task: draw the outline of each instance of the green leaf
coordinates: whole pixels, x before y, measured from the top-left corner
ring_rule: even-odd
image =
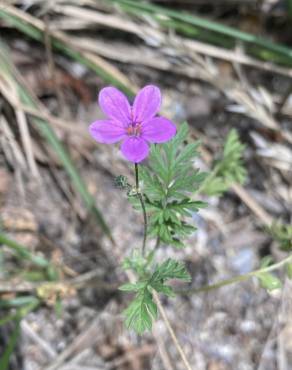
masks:
[[[291,281],[292,279],[292,263],[290,262],[285,265],[285,267],[287,276]]]
[[[265,257],[261,259],[260,264],[260,268],[262,269],[267,267],[273,264],[273,259],[271,255],[269,255],[265,256]]]
[[[148,261],[144,259],[141,255],[140,251],[136,249],[134,249],[130,257],[126,257],[123,262],[122,266],[124,270],[132,270],[140,277],[144,275],[145,271],[145,266],[147,266],[148,262]]]
[[[191,277],[189,273],[187,271],[184,264],[183,263],[169,258],[164,262],[156,267],[156,269],[152,276],[150,280],[150,284],[151,286],[153,282],[159,281],[163,281],[170,279],[179,279],[187,282],[191,281]]]
[[[172,288],[172,287],[169,286],[157,281],[158,282],[152,282],[151,285],[153,289],[160,293],[162,293],[169,297],[175,297],[175,293]]]
[[[264,272],[257,275],[257,276],[260,282],[261,286],[269,291],[276,290],[274,289],[279,289],[283,286],[282,285],[281,281],[273,274],[268,272]],[[261,259],[260,268],[263,269],[272,265],[273,261],[272,256],[268,255]]]
[[[128,182],[128,181],[127,177],[123,175],[120,175],[116,177],[114,181],[116,187],[122,190],[124,190],[131,191],[132,189],[131,185]]]
[[[216,177],[212,179],[205,184],[201,191],[206,194],[210,196],[220,195],[225,192],[228,188],[226,185],[224,178],[220,177]]]
[[[223,153],[221,158],[214,163],[212,171],[210,173],[203,182],[199,190],[199,191],[211,196],[214,195],[220,195],[229,189],[232,184],[237,183],[241,184],[245,181],[246,175],[246,171],[243,165],[242,159],[245,146],[240,142],[239,137],[236,130],[232,129],[228,135],[223,149]]]
[[[141,334],[146,330],[150,330],[152,326],[152,321],[156,319],[157,315],[157,307],[153,300],[152,289],[171,297],[175,296],[173,289],[164,283],[170,279],[179,279],[185,281],[190,281],[191,278],[183,263],[170,259],[169,259],[164,262],[156,266],[155,271],[146,279],[145,277],[141,280],[135,283],[129,283],[122,285],[119,289],[123,291],[132,292],[136,293],[135,297],[128,307],[123,311],[126,318],[125,323],[128,328],[133,328],[137,333]],[[149,275],[145,267],[144,272],[144,276]]]
[[[280,246],[280,249],[286,252],[288,252],[292,251],[292,225],[277,223],[279,222],[276,222],[272,224],[272,225],[268,230],[271,235],[275,240],[279,242]]]
[[[270,273],[266,272],[265,273],[261,273],[257,275],[257,276],[262,287],[270,291],[277,289],[280,289],[282,286],[282,284],[280,280],[274,275]]]
[[[206,206],[205,203],[191,199],[191,194],[195,192],[207,175],[194,168],[193,162],[198,155],[197,150],[200,142],[192,143],[187,143],[188,129],[188,125],[184,122],[179,128],[175,137],[170,141],[164,144],[158,145],[152,145],[151,148],[148,167],[140,166],[140,176],[146,207],[149,217],[149,235],[159,237],[161,242],[166,244],[170,244],[176,247],[183,247],[182,239],[197,229],[188,224],[185,218],[190,217],[202,207]],[[141,207],[135,203],[135,207]]]
[[[124,312],[126,319],[125,323],[126,323],[127,328],[131,328],[135,330],[138,334],[142,334],[143,332],[152,328],[152,321],[157,318],[157,307],[153,300],[152,294],[150,293],[148,289],[144,289],[139,292],[135,298],[127,308]]]
[[[147,284],[147,280],[146,282],[140,281],[142,282],[132,283],[128,283],[124,284],[118,288],[122,291],[132,292],[136,292],[142,289],[144,289]]]
[[[225,145],[224,144],[223,158],[220,165],[219,173],[218,174],[222,176],[228,184],[235,182],[239,183],[243,183],[245,179],[246,172],[243,166],[242,159],[243,154],[245,147],[240,141],[238,134],[236,130],[232,129],[227,137]]]
[[[189,132],[189,128],[187,123],[185,122],[183,122],[180,126],[175,137],[173,138],[173,142],[174,146],[178,147],[181,144],[187,139]]]
[[[207,203],[202,201],[193,201],[188,198],[184,198],[186,199],[179,200],[175,200],[170,203],[167,204],[167,206],[166,210],[174,210],[178,212],[183,215],[190,216],[192,215],[192,212],[198,212],[200,208],[202,208],[207,207]]]

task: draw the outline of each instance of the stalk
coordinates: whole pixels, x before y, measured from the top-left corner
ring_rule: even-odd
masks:
[[[142,247],[142,255],[144,258],[145,254],[146,245],[147,233],[147,229],[148,227],[146,210],[144,200],[141,192],[139,186],[139,172],[138,165],[139,164],[135,163],[135,173],[136,189],[137,195],[140,201],[141,206],[142,208],[144,223],[144,231]]]

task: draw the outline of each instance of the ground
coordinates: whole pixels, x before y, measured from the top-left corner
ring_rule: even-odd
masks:
[[[56,266],[62,266],[62,279],[80,279],[82,283],[63,293],[61,309],[56,309],[54,296],[45,301],[40,308],[28,314],[21,322],[21,337],[11,362],[10,370],[144,369],[185,369],[161,316],[152,330],[141,337],[124,327],[122,312],[131,297],[116,288],[128,280],[121,267],[121,261],[136,248],[140,248],[143,234],[143,218],[129,203],[126,194],[115,186],[116,175],[124,174],[133,182],[133,167],[122,158],[118,146],[97,145],[88,135],[87,126],[102,115],[96,103],[97,92],[107,83],[87,68],[56,51],[50,54],[48,48],[25,37],[5,22],[0,21],[12,60],[26,84],[51,114],[61,120],[54,128],[70,154],[80,174],[112,232],[116,245],[111,243],[96,220],[91,216],[67,175],[58,157],[28,118],[30,140],[36,171],[28,159],[17,111],[0,87],[0,184],[1,228],[12,238],[27,246],[29,250],[53,260]],[[113,8],[107,14],[101,5],[91,8],[98,26],[94,28],[89,18],[73,15],[79,6],[72,3],[69,8],[59,1],[60,10],[50,8],[47,18],[41,14],[40,19],[47,22],[50,30],[67,31],[70,38],[82,37],[97,44],[84,43],[82,51],[105,59],[110,65],[114,76],[121,75],[133,88],[151,83],[158,85],[163,93],[163,112],[177,124],[187,120],[190,127],[190,140],[202,140],[201,156],[194,165],[204,170],[216,159],[231,128],[236,128],[246,148],[243,158],[249,175],[243,188],[231,188],[223,197],[203,197],[210,205],[193,216],[193,223],[199,228],[186,243],[187,247],[180,251],[164,245],[158,253],[158,258],[174,257],[185,262],[193,281],[187,288],[194,289],[257,269],[263,256],[271,255],[277,261],[287,256],[266,230],[266,220],[291,221],[292,192],[291,187],[291,101],[284,101],[282,112],[276,112],[291,83],[287,72],[268,71],[208,55],[208,50],[195,55],[195,44],[189,45],[190,39],[175,34],[144,17],[142,21]],[[204,292],[179,294],[174,300],[160,296],[166,313],[193,369],[204,370],[289,370],[292,366],[291,282],[280,269],[283,288],[269,293],[254,279]],[[21,278],[32,272],[30,264],[18,261],[7,247],[3,247],[0,256],[0,284],[10,279],[16,287],[22,284]],[[3,349],[13,328],[13,323],[0,327]],[[245,19],[244,12],[231,8],[223,20],[230,23],[233,16]],[[42,8],[36,4],[27,11],[36,17]],[[208,8],[198,7],[202,15],[215,15]],[[109,15],[114,17],[114,24],[101,22],[110,22]],[[16,297],[12,291],[7,298]]]

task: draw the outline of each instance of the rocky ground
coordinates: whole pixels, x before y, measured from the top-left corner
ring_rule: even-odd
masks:
[[[121,314],[129,299],[128,295],[119,293],[117,286],[127,280],[120,266],[121,260],[140,246],[143,233],[142,217],[129,205],[126,195],[114,186],[114,177],[122,173],[133,180],[133,170],[122,158],[117,147],[98,145],[87,136],[87,127],[92,121],[101,117],[96,101],[97,92],[105,84],[93,74],[76,63],[59,55],[55,56],[55,83],[48,75],[48,61],[45,55],[40,55],[40,45],[19,38],[19,34],[7,28],[3,39],[10,45],[13,60],[30,87],[44,104],[73,128],[68,131],[58,127],[57,132],[69,150],[81,174],[111,230],[117,245],[113,246],[95,221],[88,214],[79,196],[72,190],[72,186],[55,154],[45,148],[35,131],[30,132],[38,174],[34,177],[27,168],[17,124],[6,99],[0,97],[0,126],[2,131],[0,141],[0,192],[2,229],[16,240],[67,268],[67,277],[74,279],[92,271],[94,276],[76,289],[64,293],[61,312],[57,312],[50,301],[21,321],[21,339],[11,365],[11,370],[92,370],[127,369],[178,370],[184,368],[161,317],[154,326],[153,331],[140,337],[124,328]],[[244,193],[234,187],[221,198],[205,198],[210,206],[193,216],[193,222],[199,229],[189,238],[186,249],[178,250],[166,246],[158,253],[159,257],[172,256],[185,261],[192,278],[191,288],[196,288],[257,269],[263,256],[271,254],[277,261],[285,256],[264,227],[266,219],[291,221],[292,190],[291,185],[291,144],[282,131],[289,132],[291,121],[289,100],[285,107],[285,114],[279,116],[280,129],[272,131],[268,125],[269,118],[277,116],[266,108],[270,104],[277,104],[289,85],[287,76],[248,67],[239,67],[225,61],[205,59],[215,70],[215,78],[210,80],[208,65],[203,73],[200,63],[193,65],[190,59],[180,65],[185,56],[178,46],[168,45],[154,49],[148,41],[136,48],[145,55],[144,63],[114,60],[134,44],[104,31],[104,40],[113,39],[106,51],[113,53],[118,41],[120,46],[109,58],[136,87],[151,83],[159,85],[164,97],[163,111],[178,124],[185,120],[190,124],[191,140],[200,138],[202,142],[202,156],[195,165],[205,169],[208,165],[208,159],[217,155],[229,130],[235,126],[246,146],[244,157],[248,175]],[[168,317],[193,368],[197,370],[288,370],[292,368],[291,281],[283,279],[283,289],[268,293],[254,279],[207,292],[179,295],[174,299],[161,298]],[[17,271],[17,262],[3,246],[0,256],[0,280],[4,281],[8,272]],[[1,328],[1,342],[6,343],[12,327],[8,325]],[[177,61],[171,70],[170,55],[173,50],[177,53],[171,57]],[[154,27],[153,32],[163,32]],[[218,86],[218,76],[223,78]],[[114,15],[123,19],[119,12]]]

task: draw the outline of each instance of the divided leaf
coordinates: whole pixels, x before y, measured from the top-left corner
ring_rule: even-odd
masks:
[[[280,245],[280,249],[286,252],[288,252],[292,251],[292,225],[283,224],[279,223],[274,223],[269,229],[269,231],[272,237],[279,242]]]
[[[141,282],[132,283],[128,283],[124,284],[118,288],[120,289],[118,290],[129,292],[137,292],[142,289],[147,285],[147,281],[145,282],[141,281]]]
[[[134,299],[124,312],[126,319],[125,323],[128,328],[132,328],[139,334],[143,333],[146,330],[150,330],[152,326],[152,321],[156,319],[157,315],[157,307],[153,300],[152,289],[158,292],[166,295],[172,297],[175,295],[171,287],[165,284],[166,281],[170,279],[178,279],[189,282],[191,278],[183,263],[177,261],[172,259],[168,259],[164,262],[156,266],[155,270],[150,274],[148,278],[134,283],[123,284],[119,290],[137,293],[136,294]]]
[[[153,297],[148,288],[144,288],[137,294],[135,298],[130,304],[124,312],[126,319],[125,323],[128,328],[133,328],[138,334],[142,334],[146,330],[150,330],[152,326],[152,320],[155,320],[157,317],[157,306],[153,301]]]
[[[258,276],[259,281],[262,287],[270,291],[277,289],[280,289],[282,286],[282,284],[279,278],[274,275],[270,273],[266,272],[267,273],[260,273]]]
[[[213,169],[208,177],[207,177],[200,190],[208,195],[220,195],[226,191],[233,183],[237,183],[241,184],[245,181],[246,175],[246,171],[243,165],[242,159],[245,146],[240,142],[238,134],[236,130],[232,129],[227,137],[224,147],[223,152],[222,158],[216,161]]]
[[[207,175],[194,168],[193,161],[198,155],[197,150],[200,142],[192,143],[187,143],[188,126],[185,122],[180,127],[175,137],[167,143],[158,145],[152,145],[151,150],[148,167],[144,166],[140,167],[140,176],[143,186],[143,192],[147,211],[150,217],[149,234],[154,237],[159,237],[161,242],[179,247],[183,246],[182,239],[197,229],[184,219],[191,216],[201,208],[206,206],[205,202],[193,201],[189,196],[196,191]],[[135,207],[140,207],[136,203]]]
[[[167,259],[166,261],[156,267],[156,269],[152,276],[150,280],[150,282],[151,286],[153,282],[159,281],[163,281],[170,279],[179,279],[187,282],[191,281],[191,279],[190,275],[187,271],[184,264],[181,262],[171,259]]]

